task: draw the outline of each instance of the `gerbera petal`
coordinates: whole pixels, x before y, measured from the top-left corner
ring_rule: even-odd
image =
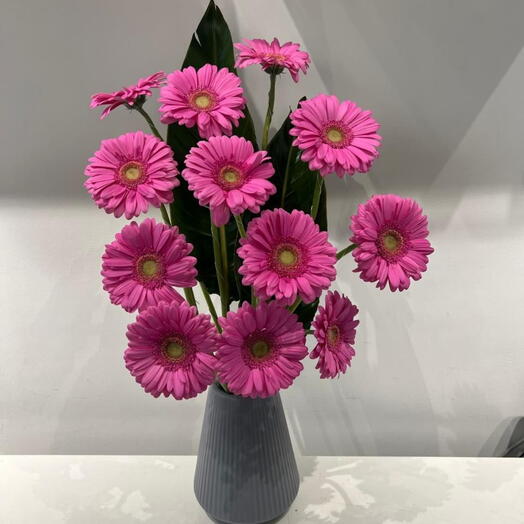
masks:
[[[380,137],[374,132],[379,128],[379,124],[372,118],[370,111],[364,111],[350,101],[340,101],[333,95],[320,94],[313,98],[300,103],[300,107],[291,113],[292,127],[289,134],[296,137],[292,143],[302,151],[302,160],[308,162],[310,170],[319,172],[323,177],[333,172],[342,177],[345,173],[368,172],[378,154],[377,148],[380,144]]]
[[[102,272],[104,289],[109,292],[112,303],[120,305],[128,311],[141,310],[161,302],[181,302],[181,297],[172,287],[191,287],[196,285],[196,259],[189,254],[193,248],[178,231],[176,227],[171,228],[150,218],[138,225],[134,222],[124,227],[112,243],[107,245],[103,257]]]
[[[240,83],[240,79],[226,68],[218,69],[216,65],[206,64],[196,71],[192,66],[172,73],[167,77],[167,85],[161,88],[159,100],[162,104],[159,109],[162,115],[161,121],[165,123],[177,123],[190,127],[197,125],[200,136],[204,138],[225,134],[230,135],[232,131],[232,125],[238,125],[238,120],[244,116],[245,101]]]
[[[237,251],[243,262],[238,272],[244,276],[243,282],[254,287],[256,295],[260,297],[274,297],[286,304],[292,304],[299,295],[306,303],[310,303],[326,289],[335,278],[336,249],[328,242],[326,233],[320,231],[310,215],[296,209],[290,213],[282,209],[263,211],[260,217],[251,220],[248,225],[247,236],[240,241],[241,246]]]
[[[85,186],[97,205],[118,217],[125,213],[127,218],[131,218],[147,211],[150,205],[155,207],[173,202],[172,189],[179,185],[177,166],[172,157],[172,151],[165,143],[156,137],[138,131],[133,133],[128,133],[115,138],[102,141],[100,149],[94,154],[85,170],[86,179]]]
[[[160,87],[165,81],[165,75],[162,71],[144,78],[141,78],[133,85],[128,86],[117,91],[109,93],[97,93],[91,96],[91,100],[90,107],[93,108],[101,106],[106,106],[101,115],[101,119],[105,118],[113,109],[122,105],[127,104],[132,107],[139,96],[152,96],[151,89]]]
[[[298,70],[306,73],[311,60],[309,54],[300,50],[299,44],[289,42],[283,45],[275,38],[271,43],[262,39],[244,40],[243,42],[234,44],[234,46],[238,51],[235,67],[242,68],[255,64],[259,64],[264,71],[273,72],[278,74],[286,68],[295,82],[298,82]]]
[[[198,315],[195,308],[184,302],[169,304],[163,302],[140,313],[135,322],[129,326],[127,331],[128,345],[124,355],[126,367],[147,392],[158,398],[159,394],[171,395],[177,399],[192,398],[206,389],[214,380],[215,359],[212,354],[216,349],[218,333],[207,315]],[[157,324],[158,329],[150,327]]]
[[[377,287],[384,289],[388,283],[392,291],[402,291],[409,287],[410,279],[417,280],[421,278],[421,273],[427,269],[428,255],[434,251],[428,240],[427,217],[422,214],[422,209],[414,200],[391,195],[375,195],[364,204],[359,205],[357,213],[352,217],[350,228],[352,232],[351,241],[359,246],[352,253],[357,265],[356,271],[364,281],[377,282]]]
[[[255,152],[252,143],[243,138],[235,136],[228,136],[212,137],[207,141],[202,141],[192,148],[186,158],[186,167],[182,174],[201,205],[210,207],[214,226],[224,225],[230,220],[230,212],[238,216],[247,210],[257,214],[261,207],[276,190],[275,186],[266,179],[274,174],[274,170],[265,152]]]
[[[267,303],[263,302],[255,307],[246,302],[235,312],[230,312],[221,322],[223,331],[219,339],[217,370],[221,381],[226,384],[231,392],[246,397],[267,397],[290,385],[304,367],[298,362],[308,354],[305,344],[305,335],[302,325],[298,322],[297,317],[281,306],[276,301]]]

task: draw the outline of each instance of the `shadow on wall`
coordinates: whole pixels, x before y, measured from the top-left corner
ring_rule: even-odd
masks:
[[[351,97],[362,106],[372,108],[383,126],[384,146],[372,174],[363,178],[358,176],[347,182],[347,191],[333,191],[335,181],[327,183],[336,201],[337,215],[329,217],[333,239],[344,245],[347,238],[347,218],[370,193],[405,192],[411,196],[423,193],[426,198],[445,190],[445,201],[438,213],[431,213],[431,227],[433,232],[445,229],[465,193],[480,184],[486,185],[489,193],[495,185],[508,182],[484,173],[482,179],[465,176],[462,167],[471,169],[472,158],[462,158],[452,164],[456,171],[438,177],[524,45],[524,36],[519,28],[524,10],[524,3],[510,2],[503,11],[487,0],[469,0],[459,4],[400,1],[393,3],[383,0],[368,2],[355,0],[321,3],[310,0],[284,0],[328,90],[340,97]],[[377,447],[384,454],[396,454],[397,445],[405,453],[425,455],[445,453],[476,455],[481,447],[486,425],[500,420],[501,412],[489,402],[479,387],[465,384],[451,397],[452,411],[448,416],[435,416],[427,389],[409,335],[411,312],[406,294],[378,299],[371,289],[365,289],[351,278],[350,297],[372,314],[360,325],[359,342],[370,351],[376,348],[376,354],[359,359],[354,368],[360,367],[361,373],[352,372],[354,391],[365,391],[365,397],[354,398],[351,384],[336,381],[320,399],[306,390],[301,392],[308,400],[302,403],[294,399],[297,412],[293,418],[295,433],[300,435],[304,453],[314,453],[323,439],[333,454],[345,452],[372,454]],[[419,422],[411,438],[408,431],[401,431],[403,399],[408,399]],[[467,450],[459,442],[464,420],[470,420],[472,428]],[[375,398],[369,384],[358,383],[362,376],[378,381],[383,398]],[[316,411],[308,434],[301,433],[298,421],[307,419],[310,406]],[[341,406],[334,417],[328,400]],[[372,330],[373,318],[381,318],[381,326]],[[390,375],[399,366],[403,369],[401,378]],[[388,351],[391,339],[396,339],[394,352]],[[391,431],[383,432],[385,422]]]
[[[524,457],[524,417],[509,417],[501,421],[487,440],[482,447],[479,454],[480,456],[495,457]]]
[[[53,311],[53,331],[49,330],[49,314],[38,314],[28,320],[27,328],[21,347],[29,346],[34,333],[45,333],[46,358],[36,366],[30,353],[25,354],[23,382],[15,373],[10,391],[16,391],[18,401],[7,404],[21,419],[6,415],[18,423],[6,425],[1,433],[4,453],[68,454],[191,454],[195,452],[199,437],[205,399],[205,394],[190,401],[178,402],[171,398],[155,398],[145,393],[124,366],[123,353],[126,346],[125,325],[135,317],[110,304],[95,275],[87,271],[81,281],[75,280],[68,271],[57,281],[40,307],[41,311]],[[86,263],[84,253],[80,253],[70,261],[73,268]],[[40,272],[48,271],[45,267],[39,267]]]
[[[436,419],[441,431],[442,448],[440,454],[455,456],[482,456],[487,450],[484,440],[487,433],[486,428],[493,427],[501,418],[501,412],[499,408],[490,402],[485,392],[480,385],[472,384],[461,384],[454,388],[449,400],[453,410],[446,414],[439,414]]]
[[[370,315],[366,316],[359,333],[359,345],[367,348],[367,354],[362,353],[349,371],[338,380],[330,381],[322,380],[315,384],[313,361],[307,361],[305,374],[287,394],[294,399],[288,403],[290,413],[289,422],[296,438],[300,454],[307,455],[327,454],[332,455],[403,455],[426,456],[439,455],[438,427],[425,382],[409,337],[409,310],[405,301],[399,301],[394,309],[377,298],[370,301],[368,296],[368,304],[373,303],[374,315],[382,319],[380,327],[376,328]],[[391,337],[395,338],[398,344],[395,351],[389,351],[389,342]],[[353,292],[352,296],[358,304],[360,294]],[[373,332],[376,336],[371,345],[367,343]],[[409,430],[415,419],[417,424]],[[402,373],[393,371],[400,369]]]
[[[376,192],[388,192],[392,181],[399,186],[431,185],[512,63],[524,44],[524,34],[521,30],[521,21],[524,16],[524,3],[515,1],[505,3],[504,9],[489,0],[468,0],[457,3],[443,3],[426,0],[415,2],[408,0],[366,2],[362,0],[319,2],[315,0],[284,0],[328,90],[333,93],[356,100],[363,107],[372,108],[379,121],[383,123],[382,134],[387,137],[382,148],[382,160],[377,163],[378,176],[374,179]]]
[[[96,1],[79,5],[59,0],[50,0],[43,4],[35,0],[24,2],[2,2],[2,44],[0,54],[4,81],[0,87],[2,100],[10,101],[2,105],[2,134],[0,142],[2,169],[0,176],[0,193],[5,196],[29,199],[63,198],[89,200],[83,187],[83,172],[88,158],[98,147],[101,140],[139,129],[149,131],[139,114],[121,109],[103,121],[99,121],[99,110],[89,110],[90,95],[97,92],[113,91],[142,77],[160,70],[171,71],[181,64],[193,31],[205,10],[208,0],[193,0],[189,2],[174,2],[170,0],[156,0],[154,9],[145,9],[139,0]],[[148,102],[147,109],[158,123],[157,104]],[[132,35],[138,26],[143,37],[135,39]]]
[[[286,394],[292,399],[285,404],[290,410],[289,420],[301,454],[308,455],[326,454],[335,455],[405,455],[424,456],[439,455],[438,425],[416,352],[410,337],[413,316],[407,294],[377,292],[370,284],[361,282],[352,272],[354,266],[351,258],[339,268],[339,277],[344,284],[344,292],[360,307],[357,356],[349,370],[337,380],[319,380],[314,360],[306,359],[304,374]],[[359,203],[367,199],[366,191],[354,177],[343,181],[333,178],[328,180],[328,193],[337,199],[329,218],[333,241],[340,246],[347,244],[349,218]],[[405,429],[417,419],[417,426],[410,431]],[[346,184],[343,192],[340,184]]]

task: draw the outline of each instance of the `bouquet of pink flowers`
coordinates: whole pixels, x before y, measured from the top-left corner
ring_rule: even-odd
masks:
[[[235,44],[218,8],[211,2],[190,44],[182,68],[166,75],[161,71],[117,92],[93,94],[91,107],[104,106],[101,119],[121,105],[141,114],[151,128],[151,135],[137,130],[103,142],[85,170],[85,186],[100,209],[128,220],[148,212],[150,207],[160,208],[163,223],[151,218],[126,224],[106,248],[102,258],[103,285],[113,303],[139,315],[127,330],[128,345],[124,356],[126,367],[148,394],[192,398],[216,381],[228,392],[247,397],[268,397],[289,386],[303,369],[302,361],[308,354],[305,335],[313,333],[317,344],[309,354],[323,378],[333,378],[346,371],[353,358],[358,309],[347,296],[329,290],[344,256],[352,254],[360,278],[381,288],[403,291],[426,270],[431,247],[428,241],[427,218],[414,200],[390,194],[374,196],[360,206],[349,221],[349,245],[338,250],[327,238],[325,177],[368,173],[377,157],[381,139],[373,115],[352,101],[325,94],[301,100],[270,140],[270,133],[277,81],[285,81],[287,72],[295,83],[308,69],[311,57],[296,44],[254,39]],[[234,69],[257,65],[269,76],[268,106],[259,147],[240,78]],[[168,132],[158,130],[144,107],[154,88],[159,90],[159,112]],[[199,285],[211,316],[199,312],[193,288]],[[211,294],[220,295],[220,314],[215,309]],[[318,298],[327,290],[322,307]]]

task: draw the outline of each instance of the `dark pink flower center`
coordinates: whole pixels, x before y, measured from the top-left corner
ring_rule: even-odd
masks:
[[[235,166],[231,165],[224,165],[218,172],[216,178],[217,182],[223,189],[228,190],[234,189],[240,187],[244,184],[246,178],[242,170]]]
[[[278,244],[273,250],[270,257],[270,265],[274,271],[278,273],[281,276],[293,277],[302,273],[305,263],[305,254],[296,241],[291,239]]]
[[[144,165],[140,162],[136,161],[129,161],[121,166],[118,172],[118,177],[120,182],[127,187],[134,188],[140,184],[144,182],[147,177],[146,169]]]
[[[142,284],[147,287],[153,288],[162,285],[165,272],[164,265],[161,258],[156,254],[145,254],[138,258],[135,263],[135,271],[137,280]]]
[[[392,261],[397,259],[404,253],[406,245],[404,237],[397,229],[387,228],[379,236],[377,240],[377,247],[381,255],[388,260]]]
[[[344,123],[340,121],[330,121],[323,126],[321,136],[324,143],[334,148],[343,148],[349,146],[353,138],[353,134],[350,128]]]
[[[177,368],[182,367],[191,362],[194,353],[194,349],[192,345],[186,341],[184,337],[175,334],[164,339],[160,346],[160,351],[165,365]]]
[[[252,368],[257,367],[262,367],[273,361],[277,355],[277,347],[272,337],[267,333],[263,331],[255,331],[246,339],[244,347],[244,360],[248,366]]]
[[[197,90],[190,94],[189,99],[189,103],[194,110],[198,111],[211,111],[215,107],[216,103],[216,94],[208,90],[205,89],[201,90]]]
[[[340,330],[338,326],[334,324],[328,327],[326,331],[326,337],[328,346],[332,348],[337,346],[340,340]]]

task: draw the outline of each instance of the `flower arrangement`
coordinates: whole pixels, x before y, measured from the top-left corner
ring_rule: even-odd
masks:
[[[215,381],[232,394],[248,397],[268,397],[290,386],[303,369],[303,359],[310,354],[322,378],[334,378],[345,372],[353,359],[358,309],[348,297],[330,290],[344,256],[352,254],[360,279],[394,291],[405,290],[425,272],[432,249],[428,241],[428,220],[415,200],[389,194],[370,197],[349,220],[349,245],[339,250],[330,242],[327,234],[325,177],[369,172],[380,152],[379,122],[354,102],[325,94],[301,100],[271,139],[270,134],[277,83],[291,77],[296,84],[308,70],[311,57],[296,44],[254,39],[232,45],[231,34],[218,8],[212,0],[192,40],[181,69],[166,75],[161,71],[119,91],[92,95],[91,108],[103,106],[102,119],[121,106],[139,113],[150,125],[151,134],[135,131],[102,142],[85,169],[85,186],[99,209],[128,220],[143,215],[152,207],[160,209],[163,223],[153,218],[127,224],[106,247],[102,260],[103,285],[113,303],[139,315],[127,330],[128,346],[124,356],[126,367],[148,394],[185,399],[195,397]],[[269,77],[268,107],[259,145],[241,82],[234,68],[259,66]],[[159,131],[144,106],[157,88],[161,122],[167,125],[167,133]],[[200,285],[210,316],[199,311],[193,287]],[[316,345],[310,353],[306,346],[306,334],[315,336]],[[220,295],[220,312],[213,306],[212,294]],[[323,305],[318,304],[325,290]]]

